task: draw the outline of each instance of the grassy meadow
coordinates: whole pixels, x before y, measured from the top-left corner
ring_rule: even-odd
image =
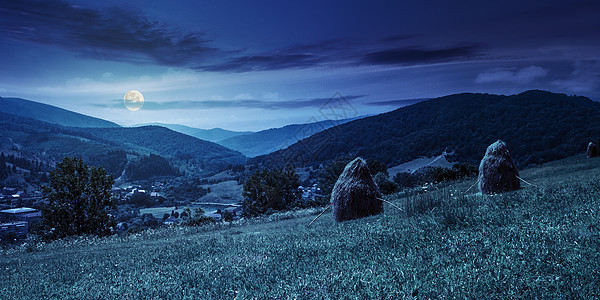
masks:
[[[489,299],[544,298],[590,299],[600,297],[600,159],[588,159],[580,155],[522,171],[521,177],[535,186],[524,184],[521,190],[493,196],[477,196],[475,187],[465,194],[475,179],[413,190],[389,196],[388,200],[404,209],[400,211],[385,203],[383,215],[335,224],[329,211],[309,227],[310,222],[321,210],[313,209],[283,213],[232,224],[217,224],[191,228],[167,228],[135,234],[104,238],[80,237],[48,243],[33,241],[15,248],[4,248],[0,254],[0,299],[43,298],[70,299],[339,299],[485,298]]]

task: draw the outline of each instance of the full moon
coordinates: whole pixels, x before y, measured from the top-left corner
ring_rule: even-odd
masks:
[[[137,111],[142,108],[142,107],[144,103],[144,99],[143,94],[136,90],[132,90],[128,92],[127,92],[124,97],[124,104],[126,108],[130,111]]]

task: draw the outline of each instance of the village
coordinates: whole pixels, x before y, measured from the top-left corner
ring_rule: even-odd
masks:
[[[198,200],[185,203],[169,200],[164,197],[164,192],[167,187],[161,182],[156,182],[148,189],[144,189],[139,185],[130,184],[119,186],[115,185],[111,190],[117,207],[110,213],[116,223],[113,229],[114,233],[123,233],[161,226],[177,226],[193,216],[198,217],[199,212],[202,217],[211,219],[216,222],[229,222],[241,219],[243,214],[242,207],[239,203],[228,203],[215,200],[214,196],[205,198],[210,202],[202,201],[202,197]],[[40,208],[43,204],[43,193],[38,190],[29,193],[13,187],[3,187],[0,191],[0,242],[22,241],[28,238],[32,228],[42,222],[42,213]],[[317,183],[307,187],[299,186],[297,191],[301,196],[302,201],[310,201],[322,196],[322,192]]]

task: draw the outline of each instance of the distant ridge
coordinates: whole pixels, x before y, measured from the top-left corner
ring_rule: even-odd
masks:
[[[352,121],[361,118],[360,117],[338,120],[328,120],[311,123],[301,124],[293,124],[278,128],[273,128],[249,134],[240,135],[219,141],[217,143],[228,148],[239,151],[248,157],[254,157],[270,153],[284,148],[312,135],[332,127]]]
[[[145,156],[152,154],[160,156],[180,173],[202,176],[208,174],[221,171],[231,165],[242,164],[247,160],[241,153],[224,147],[215,143],[203,140],[158,126],[97,128],[81,127],[67,127],[49,123],[21,116],[0,112],[0,151],[8,153],[16,153],[20,156],[24,156],[53,165],[67,156],[76,156],[81,158],[88,164],[103,167],[116,178],[120,176],[131,162],[138,162]]]
[[[242,135],[250,134],[255,132],[247,131],[232,131],[219,128],[207,129],[203,129],[191,127],[183,125],[175,124],[153,123],[144,124],[136,125],[136,127],[149,125],[160,126],[170,129],[174,131],[189,135],[200,139],[209,141],[213,142],[217,142],[226,139]]]
[[[597,141],[600,136],[600,104],[585,97],[553,93],[539,90],[531,90],[520,94],[508,96],[470,93],[456,94],[424,101],[386,113],[353,121],[321,132],[279,151],[252,159],[248,162],[253,164],[305,166],[328,161],[344,156],[378,159],[389,166],[401,164],[421,157],[431,157],[447,151],[455,153],[448,160],[478,165],[488,145],[500,139],[506,142],[514,161],[520,168],[563,158],[584,152],[589,141]]]
[[[84,127],[105,128],[120,127],[118,124],[108,121],[70,111],[50,105],[19,98],[6,98],[0,97],[0,112],[20,116],[58,125],[72,127]]]

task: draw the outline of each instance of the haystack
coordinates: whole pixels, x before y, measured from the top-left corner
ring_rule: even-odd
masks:
[[[383,203],[380,199],[382,195],[378,187],[372,177],[366,163],[362,158],[358,157],[347,165],[334,186],[331,196],[331,201],[333,209],[333,214],[336,221],[342,221],[355,219],[378,214],[383,212]]]
[[[591,142],[590,141],[587,147],[587,157],[590,158],[597,157],[598,155],[597,146],[595,143]]]
[[[505,143],[500,140],[498,140],[487,148],[485,155],[481,161],[479,168],[479,189],[484,194],[490,194],[516,190],[520,188],[519,173],[511,158]]]

